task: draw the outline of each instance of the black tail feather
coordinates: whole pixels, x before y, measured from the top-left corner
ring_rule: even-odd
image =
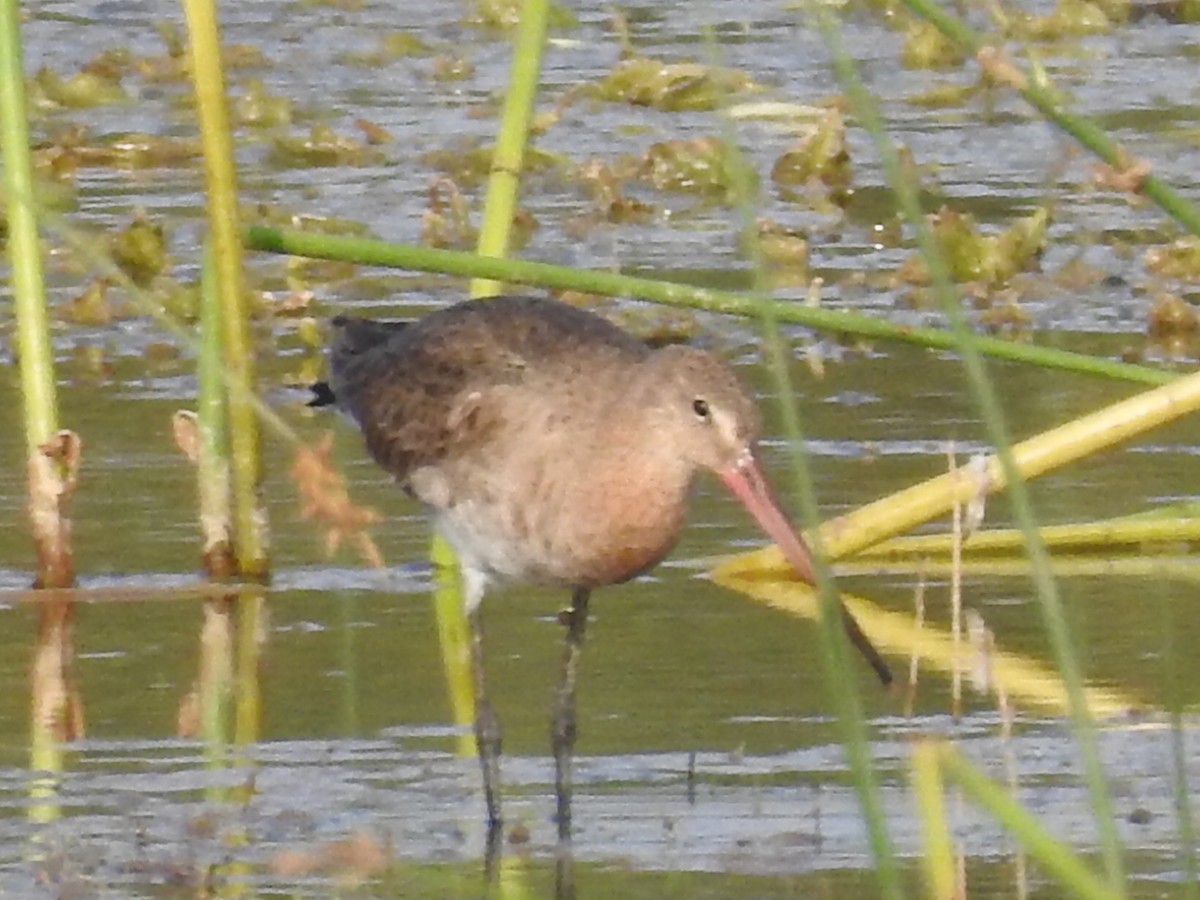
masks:
[[[314,383],[309,387],[313,395],[306,405],[313,408],[318,408],[336,405],[337,399],[333,391],[328,382],[322,381]]]

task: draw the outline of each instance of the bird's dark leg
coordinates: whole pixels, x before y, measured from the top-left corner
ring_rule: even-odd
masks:
[[[575,897],[571,840],[572,758],[577,733],[576,718],[575,687],[578,665],[585,634],[590,591],[578,588],[572,595],[571,607],[564,613],[566,630],[564,652],[551,725],[551,737],[556,769],[556,814],[558,837],[556,868],[556,900],[571,900]]]
[[[572,756],[577,732],[576,721],[575,686],[578,664],[585,633],[588,611],[589,589],[578,589],[573,593],[571,606],[565,616],[566,631],[564,652],[552,720],[551,735],[556,767],[556,796],[558,832],[560,843],[570,840],[571,823]]]
[[[488,821],[489,842],[500,830],[502,819],[499,793],[500,789],[499,760],[501,749],[501,731],[499,721],[488,697],[483,656],[482,631],[479,603],[468,606],[467,616],[470,630],[470,660],[475,699],[474,727],[477,751],[481,766]]]

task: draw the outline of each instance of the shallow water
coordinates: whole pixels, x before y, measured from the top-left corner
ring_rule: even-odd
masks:
[[[175,737],[180,707],[201,667],[202,602],[179,593],[197,580],[192,470],[170,442],[170,415],[195,401],[187,355],[147,352],[172,342],[146,317],[102,327],[56,327],[63,421],[85,437],[85,468],[74,506],[79,581],[109,598],[75,608],[76,669],[88,737],[66,746],[50,786],[32,777],[30,728],[29,672],[38,611],[20,597],[32,563],[21,516],[23,468],[17,427],[0,433],[0,618],[0,885],[10,895],[158,896],[175,892],[318,896],[352,888],[382,896],[477,896],[484,838],[476,763],[461,758],[438,651],[424,521],[367,460],[347,427],[303,410],[303,393],[286,387],[305,360],[299,349],[264,361],[266,398],[303,440],[332,428],[353,496],[387,514],[374,533],[389,568],[369,571],[349,552],[328,560],[287,479],[293,445],[275,434],[266,442],[274,566],[250,738],[229,749]],[[677,553],[650,576],[596,597],[581,679],[575,850],[579,895],[764,897],[873,894],[872,860],[820,668],[817,628],[717,587],[702,575],[710,559],[759,542],[744,514],[706,482]],[[263,136],[243,131],[239,157],[245,197],[355,218],[392,240],[416,241],[431,171],[419,154],[494,130],[494,119],[470,114],[505,82],[506,44],[460,24],[457,5],[352,10],[254,3],[224,9],[229,40],[257,44],[273,63],[260,76],[313,119],[347,131],[363,115],[397,134],[381,166],[295,170],[272,166]],[[850,15],[846,40],[884,100],[894,134],[937,169],[942,192],[984,220],[1000,222],[1052,196],[1056,211],[1044,267],[1050,273],[1078,254],[1118,278],[1081,293],[1051,287],[1023,301],[1043,339],[1076,350],[1115,355],[1144,343],[1146,296],[1155,288],[1138,259],[1111,251],[1114,236],[1162,226],[1157,215],[1086,185],[1090,163],[1081,156],[1058,168],[1061,139],[1014,100],[933,113],[902,101],[945,76],[895,71],[896,36],[865,13]],[[1101,743],[1136,896],[1174,896],[1184,872],[1173,802],[1173,738],[1182,739],[1183,774],[1195,784],[1196,619],[1187,614],[1196,576],[1184,565],[1158,574],[1064,578],[1060,586],[1088,678],[1134,697],[1138,711],[1105,725]],[[948,441],[963,455],[984,450],[983,431],[955,360],[898,346],[851,351],[825,342],[826,376],[815,380],[799,359],[810,337],[797,333],[796,379],[819,498],[830,516],[944,470]],[[1096,845],[1074,741],[1065,720],[1019,711],[1013,739],[1002,743],[994,700],[969,693],[963,717],[952,720],[945,679],[924,677],[912,716],[880,693],[865,670],[859,675],[890,828],[907,875],[917,884],[922,839],[907,785],[910,740],[944,734],[998,778],[1011,754],[1022,802],[1058,836],[1089,852]],[[487,603],[489,685],[505,727],[504,781],[510,821],[528,829],[528,840],[507,846],[505,875],[546,893],[553,880],[552,768],[546,725],[559,651],[558,594],[510,589]],[[1092,38],[1045,62],[1079,101],[1184,191],[1195,185],[1194,141],[1167,139],[1195,108],[1191,63],[1200,31],[1147,16],[1112,37]],[[734,214],[681,197],[652,197],[670,210],[648,225],[595,230],[580,239],[563,228],[584,202],[569,183],[534,178],[524,199],[542,222],[528,257],[746,284]],[[705,25],[717,25],[723,58],[768,84],[773,98],[810,103],[837,92],[819,41],[782,3],[752,2],[726,8],[651,4],[627,8],[640,47],[649,54],[708,56]],[[1035,484],[1041,519],[1058,523],[1123,514],[1194,495],[1200,427],[1189,421]],[[813,231],[813,264],[830,279],[826,301],[920,323],[937,316],[904,307],[898,291],[844,287],[841,275],[895,266],[908,252],[875,245],[869,201],[838,223],[765,192],[762,213]],[[184,168],[81,172],[79,224],[111,228],[140,206],[168,222],[180,272],[195,268],[200,227],[197,171]],[[109,45],[158,53],[153,4],[41,3],[26,25],[28,66],[67,67]],[[540,142],[577,160],[642,150],[655,139],[719,131],[715,117],[582,104]],[[1015,437],[1024,437],[1131,393],[1133,387],[993,365]],[[969,575],[963,591],[1006,649],[1046,658],[1042,622],[1027,579]],[[999,829],[966,801],[951,807],[973,897],[1018,895],[1017,857]],[[81,120],[96,130],[191,134],[188,115],[165,103],[182,89],[132,80],[138,103],[48,116],[39,130]],[[608,71],[617,55],[604,8],[589,5],[546,62],[547,94]],[[370,50],[382,29],[403,28],[476,64],[475,77],[448,85],[431,80],[427,57],[370,69],[341,62],[345,52]],[[785,449],[751,328],[705,317],[706,340],[743,364],[768,410],[767,459],[782,485]],[[463,295],[450,280],[405,296],[375,297],[354,279],[321,287],[316,314],[351,308],[403,315]],[[392,858],[382,869],[359,860],[297,875],[284,861],[354,838]],[[843,586],[897,610],[912,608],[913,575],[847,577]],[[736,133],[763,169],[792,137],[776,125],[741,123]],[[865,135],[850,132],[860,195],[881,191]],[[85,279],[73,263],[50,267],[57,300],[76,295]],[[945,620],[946,584],[929,580],[930,618]],[[1182,710],[1182,733],[1167,728],[1165,708]],[[1033,870],[1034,891],[1050,897],[1056,889]],[[1005,503],[995,500],[988,524],[1006,522]],[[15,382],[6,374],[1,387],[15,410]],[[287,344],[290,324],[267,326]]]

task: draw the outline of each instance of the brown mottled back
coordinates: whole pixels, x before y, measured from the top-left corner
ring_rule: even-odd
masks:
[[[651,353],[645,345],[598,317],[559,303],[526,297],[505,297],[458,304],[409,323],[382,323],[349,317],[335,319],[338,332],[332,344],[330,385],[338,405],[361,426],[370,454],[407,489],[409,476],[418,468],[454,460],[460,452],[487,440],[490,431],[500,426],[501,404],[490,403],[498,390],[525,387],[533,390],[575,380],[586,386],[588,372],[605,371],[604,359],[636,362]]]

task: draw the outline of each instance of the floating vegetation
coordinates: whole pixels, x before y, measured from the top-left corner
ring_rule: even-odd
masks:
[[[1046,15],[1034,15],[1027,18],[1020,24],[1021,31],[1027,38],[1042,41],[1054,41],[1110,32],[1114,26],[1114,22],[1104,4],[1085,0],[1058,0],[1053,11]],[[1128,6],[1123,12],[1127,13]]]
[[[395,142],[395,137],[389,130],[374,122],[363,118],[355,118],[354,124],[362,133],[368,144],[376,146]]]
[[[473,247],[478,238],[478,229],[470,222],[470,203],[454,181],[448,178],[438,178],[430,185],[426,207],[422,213],[422,224],[421,241],[423,245],[437,248],[456,247]]]
[[[807,283],[809,276],[808,266],[809,252],[809,243],[806,235],[802,230],[790,227],[769,219],[761,218],[755,222],[755,232],[758,253],[763,263],[773,270],[787,269],[796,283]]]
[[[246,82],[243,92],[233,98],[231,108],[234,120],[239,124],[254,127],[280,127],[293,124],[293,104],[289,98],[271,93],[260,79],[252,79]]]
[[[986,285],[1001,285],[1036,261],[1044,248],[1050,213],[1043,206],[1027,217],[1021,218],[999,234],[985,234],[979,229],[971,215],[944,206],[939,212],[928,217],[929,225],[940,246],[951,276],[956,282],[976,282]],[[928,282],[927,264],[919,253],[906,260],[899,273],[901,279],[917,285]]]
[[[430,45],[417,35],[407,31],[394,31],[378,37],[376,46],[371,50],[364,52],[348,52],[341,55],[341,61],[348,65],[376,68],[401,59],[430,56],[435,52]]]
[[[591,160],[579,169],[577,176],[592,205],[591,209],[574,222],[577,227],[582,222],[600,221],[611,224],[623,224],[648,222],[656,212],[653,205],[627,195],[624,190],[624,182],[627,176],[620,175],[609,165],[600,160]]]
[[[514,28],[519,24],[525,0],[473,0],[465,23],[489,29],[506,30]],[[547,19],[549,27],[561,30],[575,27],[579,23],[567,5],[557,2],[552,2],[548,4]]]
[[[62,317],[75,324],[84,325],[105,325],[117,317],[117,311],[109,296],[109,282],[103,278],[96,278],[91,281],[81,293],[71,299],[61,311]]]
[[[822,193],[828,191],[835,202],[844,201],[846,193],[851,187],[853,170],[846,142],[846,129],[844,120],[839,110],[831,109],[802,137],[777,158],[770,174],[783,200],[795,200],[812,195],[814,186]]]
[[[1194,351],[1200,332],[1200,315],[1194,305],[1174,293],[1162,292],[1154,296],[1148,315],[1148,334],[1153,345],[1160,347],[1170,356],[1180,356],[1187,355]]]
[[[903,65],[911,69],[944,69],[957,68],[965,62],[965,55],[960,47],[941,32],[936,26],[923,20],[914,20],[905,28],[900,58]]]
[[[194,139],[163,136],[141,133],[123,133],[106,136],[101,143],[86,143],[90,136],[86,129],[79,129],[61,145],[61,151],[70,156],[73,165],[84,167],[93,166],[135,169],[143,169],[191,164],[201,156],[200,142]]]
[[[1190,283],[1200,282],[1200,237],[1189,235],[1180,238],[1163,247],[1152,247],[1145,251],[1143,261],[1147,270],[1161,277],[1175,279]]]
[[[270,160],[272,164],[282,167],[314,167],[365,166],[381,164],[386,158],[378,149],[336,132],[331,126],[319,123],[312,126],[308,136],[278,135],[271,140]]]
[[[119,268],[138,286],[146,286],[157,276],[164,271],[168,263],[167,245],[164,226],[150,220],[140,211],[133,221],[125,228],[113,235],[109,242],[109,253]]]
[[[716,137],[701,137],[692,139],[677,139],[656,143],[650,146],[641,162],[639,176],[657,189],[690,194],[724,203],[733,203],[741,186],[739,179],[741,161],[737,154],[723,139]]]
[[[935,85],[909,96],[906,101],[913,106],[931,109],[954,108],[960,107],[967,103],[981,91],[982,85],[977,81],[970,84],[947,83]]]
[[[1021,296],[1017,290],[1005,289],[988,294],[978,317],[979,324],[988,332],[1009,335],[1015,338],[1025,338],[1030,335],[1033,324],[1033,320],[1027,309],[1021,304]]]
[[[468,59],[459,55],[442,54],[433,59],[432,76],[435,81],[442,82],[448,82],[463,81],[471,78],[475,73],[475,65]]]
[[[310,210],[302,211],[276,204],[264,203],[242,204],[240,211],[241,219],[247,223],[293,228],[312,233],[358,237],[372,236],[371,230],[361,222],[334,216],[320,215]]]
[[[581,91],[585,95],[612,102],[620,102],[672,112],[687,111],[710,111],[728,103],[733,96],[762,90],[761,86],[743,72],[696,63],[670,63],[644,55],[620,61],[602,81]]]
[[[423,155],[421,161],[448,176],[452,181],[463,189],[477,187],[485,182],[491,170],[495,145],[460,141],[453,147],[435,150]],[[522,155],[522,175],[559,171],[568,167],[563,157],[528,146]]]
[[[94,71],[84,70],[68,76],[63,76],[43,66],[33,77],[27,87],[31,107],[46,109],[68,108],[78,109],[125,102],[129,99],[127,92],[123,89],[119,75],[111,75]]]

